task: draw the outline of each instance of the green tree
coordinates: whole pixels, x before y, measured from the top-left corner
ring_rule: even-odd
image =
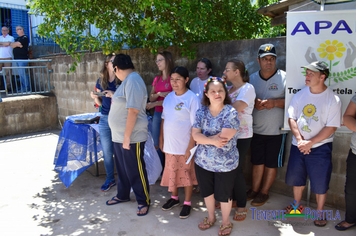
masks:
[[[256,12],[257,6],[251,4],[250,0],[29,0],[29,5],[33,14],[45,16],[44,22],[38,28],[38,33],[42,36],[51,38],[79,62],[81,55],[75,52],[87,50],[91,51],[102,50],[106,54],[120,49],[125,45],[131,48],[138,47],[148,48],[155,52],[161,47],[165,48],[171,45],[177,45],[183,49],[183,53],[191,58],[194,56],[193,43],[246,39],[257,37],[266,31],[266,20]],[[101,31],[98,35],[92,35],[89,25],[93,25]],[[76,67],[76,63],[74,63],[72,70]]]
[[[264,26],[262,31],[258,32],[255,36],[257,38],[268,38],[281,36],[285,36],[286,34],[286,25],[280,25],[272,27],[270,23],[271,23],[270,18],[266,17],[264,17]],[[260,8],[274,3],[279,2],[279,0],[256,0],[256,4],[257,8]]]

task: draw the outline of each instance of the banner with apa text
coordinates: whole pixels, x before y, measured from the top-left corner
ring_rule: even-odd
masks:
[[[356,10],[339,10],[337,11],[313,11],[291,12],[287,12],[287,28],[286,51],[286,71],[287,75],[285,103],[285,113],[286,113],[293,95],[301,89],[305,87],[305,69],[300,67],[309,64],[314,61],[321,61],[327,64],[330,70],[330,75],[324,83],[336,93],[342,101],[342,113],[343,115],[352,97],[356,92]],[[288,119],[285,115],[284,129],[289,130]],[[343,125],[337,131],[345,132],[349,130]]]

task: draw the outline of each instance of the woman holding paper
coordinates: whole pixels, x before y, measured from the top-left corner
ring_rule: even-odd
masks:
[[[230,106],[231,101],[228,95],[227,86],[224,80],[217,77],[213,77],[206,82],[204,89],[203,102],[202,100],[203,107],[197,111],[195,121],[193,126],[192,135],[198,146],[195,155],[195,168],[201,194],[204,199],[208,212],[208,217],[199,223],[198,228],[204,230],[211,228],[216,221],[215,212],[215,200],[221,202],[222,222],[219,231],[219,235],[230,235],[233,225],[230,221],[229,217],[231,210],[234,184],[237,173],[237,169],[239,162],[239,154],[236,146],[237,138],[237,132],[239,125],[238,114],[234,107]]]
[[[178,187],[184,187],[185,193],[185,198],[183,207],[180,213],[180,218],[183,219],[189,217],[191,209],[191,200],[193,185],[197,185],[194,167],[194,162],[190,161],[187,165],[186,163],[190,155],[190,149],[194,148],[195,142],[191,135],[192,126],[194,122],[196,112],[201,105],[196,95],[186,87],[189,77],[189,73],[187,69],[183,67],[177,66],[171,71],[171,84],[173,91],[167,95],[163,102],[163,108],[160,137],[160,148],[165,154],[166,158],[164,171],[162,177],[161,186],[167,186],[169,192],[172,192],[171,198],[162,206],[162,210],[167,211],[180,204],[178,196]]]

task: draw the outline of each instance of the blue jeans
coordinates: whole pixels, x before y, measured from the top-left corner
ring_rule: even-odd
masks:
[[[162,166],[164,169],[164,156],[162,152],[159,147],[159,138],[160,134],[161,120],[162,112],[159,112],[155,111],[154,114],[152,122],[152,135],[154,142],[154,146],[159,149],[157,149],[157,152],[161,161]]]
[[[25,68],[18,68],[17,70],[16,68],[17,74],[18,74],[20,78],[21,88],[22,91],[30,91],[30,83],[29,78],[26,72],[28,70]],[[24,67],[28,66],[28,62],[14,62],[14,66],[17,67]]]
[[[113,147],[112,137],[111,134],[111,130],[108,124],[108,115],[101,115],[101,117],[99,123],[99,131],[104,160],[104,164],[107,176],[107,181],[114,182],[115,182],[114,171]]]

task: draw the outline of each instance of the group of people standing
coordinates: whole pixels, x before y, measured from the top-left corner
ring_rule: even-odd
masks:
[[[162,210],[168,211],[180,204],[177,188],[184,187],[184,202],[179,217],[183,219],[189,217],[191,210],[191,198],[194,185],[198,185],[209,214],[198,225],[199,230],[206,230],[212,227],[216,221],[215,208],[222,209],[222,223],[219,229],[219,235],[229,235],[234,227],[229,218],[232,207],[237,207],[233,219],[237,221],[245,220],[247,213],[246,202],[252,200],[251,204],[257,206],[263,205],[269,198],[268,192],[277,175],[277,168],[283,166],[284,158],[285,135],[282,131],[284,112],[284,97],[286,73],[276,68],[276,50],[273,44],[264,44],[259,48],[257,59],[261,69],[250,76],[249,72],[242,61],[235,59],[228,60],[222,77],[212,77],[212,63],[206,57],[198,61],[196,70],[198,77],[193,79],[189,86],[189,71],[180,65],[175,67],[171,53],[165,51],[157,54],[156,63],[160,73],[153,81],[151,92],[148,96],[144,81],[134,70],[134,66],[129,56],[123,54],[107,56],[103,64],[102,75],[97,81],[96,90],[105,94],[98,95],[91,93],[92,98],[101,106],[100,135],[103,148],[107,180],[100,190],[107,191],[117,184],[117,194],[105,204],[113,205],[129,201],[131,187],[138,203],[137,216],[143,216],[149,213],[150,202],[148,180],[143,155],[148,129],[146,110],[155,108],[152,125],[152,134],[155,146],[164,168],[160,185],[167,187],[172,196],[162,206]],[[323,210],[331,173],[330,165],[319,165],[320,162],[331,162],[331,143],[336,127],[340,127],[341,109],[341,101],[323,84],[329,73],[325,65],[320,67],[319,62],[306,66],[306,88],[299,92],[304,97],[294,96],[288,111],[289,122],[294,136],[286,180],[287,184],[292,185],[296,202],[300,203],[306,177],[310,176],[313,191],[317,194],[318,210]],[[246,193],[246,185],[243,173],[244,160],[251,144],[252,186]],[[320,104],[314,104],[314,120],[319,123],[313,132],[305,133],[301,130],[306,126],[311,127],[309,110],[305,108],[311,100],[308,96],[317,97]],[[323,226],[325,219],[317,219],[314,225]],[[322,187],[319,172],[325,173]],[[117,170],[117,183],[114,177],[114,162]],[[353,224],[356,220],[351,218],[348,223]],[[314,155],[317,160],[308,162]],[[191,151],[196,149],[192,160]]]
[[[16,32],[18,36],[15,40],[9,33],[9,29],[7,26],[3,26],[1,30],[2,32],[2,36],[0,36],[0,60],[8,60],[6,61],[15,60],[28,60],[28,56],[29,38],[25,35],[23,26],[19,25],[16,28]],[[15,67],[20,79],[20,86],[12,89],[12,85],[11,74],[9,69],[4,72],[6,72],[3,79],[4,88],[9,92],[11,91],[20,93],[29,92],[31,91],[31,85],[25,68],[28,64],[28,62],[18,61],[12,62],[0,62],[0,72],[2,69],[2,67]],[[6,83],[6,88],[5,85],[5,81]],[[17,91],[14,90],[17,89]]]

